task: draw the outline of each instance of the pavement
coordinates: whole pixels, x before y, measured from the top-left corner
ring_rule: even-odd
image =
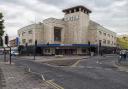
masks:
[[[63,60],[72,60],[85,59],[89,58],[89,56],[36,56],[35,59],[36,62],[43,62],[50,61]],[[19,56],[18,58],[25,60],[27,59],[30,60],[34,60],[34,57],[32,56]]]
[[[8,63],[0,62],[0,89],[54,89],[53,87],[44,81],[42,79],[39,75],[28,72],[25,68],[21,67],[17,67],[13,64],[11,65]]]

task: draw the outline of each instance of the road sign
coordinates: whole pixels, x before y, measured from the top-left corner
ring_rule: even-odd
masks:
[[[19,43],[19,39],[20,38],[16,37],[16,44],[18,47]]]

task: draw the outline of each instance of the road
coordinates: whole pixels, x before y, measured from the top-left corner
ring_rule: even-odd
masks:
[[[65,88],[63,89],[128,89],[128,83],[127,85],[128,79],[128,73],[126,72],[119,71],[114,65],[113,67],[113,62],[118,58],[115,56],[106,57],[93,57],[86,60],[81,61],[78,65],[79,66],[73,67],[55,67],[49,66],[45,64],[41,63],[39,63],[29,60],[25,60],[18,58],[13,58],[13,60],[16,64],[18,66],[26,66],[31,68],[31,71],[38,73],[43,74],[46,80],[52,80],[56,83],[63,87]]]

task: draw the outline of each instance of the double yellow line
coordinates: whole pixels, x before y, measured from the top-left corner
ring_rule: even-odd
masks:
[[[49,80],[45,82],[52,86],[56,89],[65,89],[59,85],[55,83],[51,80]]]
[[[81,60],[76,61],[73,65],[70,66],[72,67],[76,67],[79,63]]]

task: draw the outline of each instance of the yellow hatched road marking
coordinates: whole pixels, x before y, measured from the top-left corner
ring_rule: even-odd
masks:
[[[76,67],[81,60],[79,60],[70,67]]]
[[[65,89],[59,85],[55,83],[51,80],[49,80],[47,81],[46,82],[54,87],[54,88],[59,89]]]

